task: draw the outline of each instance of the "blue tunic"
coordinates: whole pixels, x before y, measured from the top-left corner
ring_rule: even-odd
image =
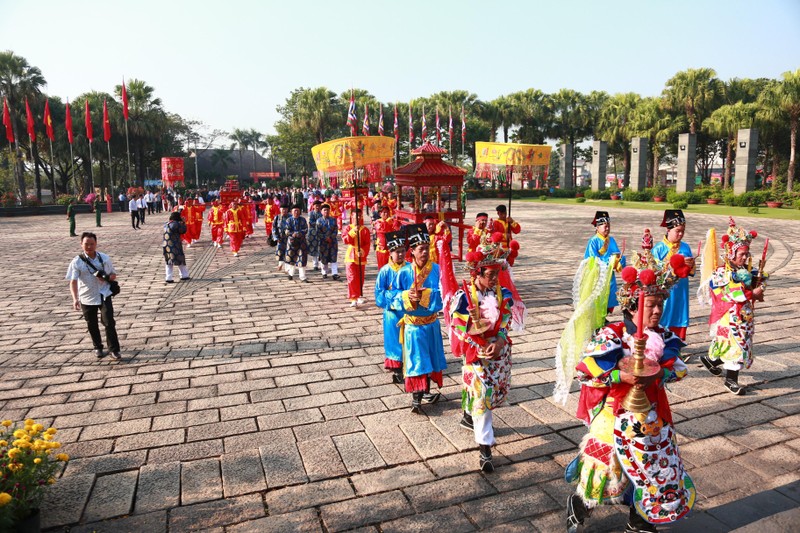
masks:
[[[318,244],[319,260],[322,264],[336,263],[338,251],[338,228],[336,220],[332,217],[325,218],[324,216],[318,219],[316,223]]]
[[[394,266],[391,262],[381,268],[377,276],[375,287],[375,301],[377,306],[383,309],[383,322],[384,342],[386,357],[398,362],[402,361],[402,346],[399,339],[400,328],[399,323],[403,318],[404,314],[401,293],[396,286],[397,273],[403,265]]]
[[[594,256],[607,263],[611,260],[613,255],[622,255],[613,236],[608,236],[608,246],[602,255],[600,252],[604,245],[603,239],[596,234],[588,240],[584,259]],[[611,276],[609,298],[606,308],[612,308],[618,305],[616,293],[617,289],[616,278],[616,272]],[[626,266],[626,260],[623,255],[620,259],[620,264],[622,267]]]
[[[444,371],[447,366],[443,345],[440,323],[437,317],[432,323],[424,325],[407,324],[404,328],[403,343],[403,356],[404,376],[409,377],[422,376],[436,372]],[[416,310],[406,305],[408,290],[412,287],[414,280],[413,264],[407,264],[398,272],[396,283],[403,299],[404,314],[413,317],[427,318],[432,316],[436,317],[443,307],[443,303],[440,288],[440,266],[433,262],[431,271],[419,288],[431,290],[426,292],[428,297],[421,301]]]
[[[312,210],[310,211],[308,221],[308,253],[310,256],[315,257],[319,255],[319,237],[317,225],[317,221],[322,218],[322,213]]]
[[[664,301],[662,316],[660,320],[660,325],[665,328],[672,327],[688,327],[689,323],[689,282],[688,278],[681,278],[672,288],[669,297]],[[652,253],[653,257],[660,262],[663,262],[668,256],[670,249],[668,245],[662,241],[653,246]],[[681,241],[677,252],[687,258],[693,257],[691,247],[686,243]],[[694,276],[694,269],[690,275]]]

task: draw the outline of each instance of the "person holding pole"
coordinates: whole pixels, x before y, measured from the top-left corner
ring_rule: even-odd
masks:
[[[375,304],[383,310],[383,325],[385,356],[384,361],[384,368],[393,372],[392,382],[398,384],[403,383],[402,364],[402,346],[399,340],[400,323],[403,319],[403,305],[396,282],[397,274],[401,268],[407,264],[404,259],[405,251],[405,238],[402,230],[384,233],[384,245],[388,251],[389,256],[387,264],[380,269],[377,276],[375,287]]]
[[[368,228],[362,225],[362,214],[360,210],[350,210],[350,225],[342,230],[342,242],[347,245],[345,256],[346,275],[348,290],[348,297],[351,302],[350,307],[356,307],[364,303],[363,292],[363,287],[370,242],[370,232]]]

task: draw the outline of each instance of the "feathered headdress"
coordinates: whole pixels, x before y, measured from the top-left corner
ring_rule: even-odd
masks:
[[[644,295],[659,295],[665,298],[668,297],[670,289],[679,279],[687,277],[691,269],[686,263],[683,255],[677,254],[671,256],[669,262],[660,263],[652,256],[653,238],[649,229],[645,229],[642,241],[642,252],[636,252],[633,259],[633,265],[625,267],[621,273],[623,283],[616,293],[621,307],[635,313],[637,308],[639,295],[644,291]]]
[[[751,241],[758,236],[756,231],[748,231],[736,225],[733,217],[729,217],[729,226],[726,233],[721,239],[721,247],[727,259],[734,259],[737,249],[743,246],[750,246]]]
[[[482,267],[497,268],[507,269],[507,259],[512,251],[511,249],[504,249],[502,246],[503,234],[499,232],[492,233],[491,235],[486,231],[481,237],[480,243],[475,250],[466,254],[466,262],[465,269],[474,275],[476,275]]]

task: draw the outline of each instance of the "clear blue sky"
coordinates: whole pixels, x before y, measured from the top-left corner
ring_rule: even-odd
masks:
[[[90,90],[111,92],[123,77],[143,79],[154,88],[168,110],[220,129],[253,128],[271,134],[278,115],[275,110],[295,87],[325,86],[339,93],[353,86],[366,89],[383,102],[403,101],[445,90],[467,89],[486,100],[530,87],[551,93],[565,87],[580,91],[637,92],[644,96],[660,94],[666,80],[679,70],[696,67],[713,67],[722,79],[737,77],[778,77],[782,72],[800,68],[800,0],[723,1],[686,0],[565,0],[537,1],[407,0],[395,2],[376,0],[305,1],[301,0],[231,0],[216,2],[173,0],[122,2],[114,0],[0,0],[0,49],[10,49],[41,69],[48,83],[47,92],[69,99]]]

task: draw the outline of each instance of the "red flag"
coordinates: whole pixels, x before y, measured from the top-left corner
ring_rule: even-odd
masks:
[[[412,115],[412,105],[413,104],[409,103],[409,121],[408,125],[409,131],[409,150],[413,146],[414,138],[413,118]]]
[[[104,141],[109,142],[111,138],[111,130],[108,112],[107,106],[107,102],[104,98],[103,111],[103,121]]]
[[[66,104],[65,119],[65,128],[67,132],[67,136],[69,144],[73,144],[74,139],[72,121],[70,107],[68,100]]]
[[[467,130],[466,125],[464,108],[462,104],[461,116],[462,122],[462,130],[461,134],[462,138],[462,145],[466,145],[466,134]]]
[[[441,135],[440,126],[440,120],[438,110],[438,106],[437,104],[436,111],[436,145],[440,147],[440,139]]]
[[[9,108],[6,100],[4,97],[2,122],[6,130],[6,137],[9,143],[9,144],[13,144],[15,140],[14,137],[13,128],[11,120]]]
[[[399,143],[399,128],[398,119],[397,106],[395,103],[394,108],[394,122],[393,127],[394,135],[396,143]]]
[[[348,114],[346,125],[350,128],[351,132],[351,136],[356,136],[357,134],[356,128],[357,120],[355,105],[354,95],[351,89],[351,97],[349,105]]]
[[[27,96],[25,100],[26,110],[27,130],[31,142],[35,142],[36,136],[34,126],[34,118],[31,110],[29,104]]]
[[[384,129],[383,116],[382,103],[380,106],[379,124],[378,127],[378,134],[381,136],[385,135],[384,134]]]
[[[90,143],[93,141],[93,135],[91,119],[89,104],[87,99],[85,102],[85,118],[86,136]]]
[[[129,114],[128,99],[125,83],[123,78],[122,91],[123,113],[124,119],[126,122],[129,118]]]
[[[54,133],[52,125],[52,118],[49,107],[49,101],[46,100],[44,112],[44,125],[45,123],[47,137],[52,141],[56,140],[55,139]]]
[[[450,108],[450,105],[448,110],[449,114],[449,125],[448,127],[449,141],[451,148],[453,143],[454,131],[451,106]]]
[[[421,142],[424,144],[427,140],[427,128],[426,121],[425,108],[423,103],[422,116],[422,123]]]
[[[365,112],[362,127],[362,135],[367,136],[371,135],[370,134],[370,129],[369,131],[370,126],[369,122],[368,105],[369,104],[365,103]]]

